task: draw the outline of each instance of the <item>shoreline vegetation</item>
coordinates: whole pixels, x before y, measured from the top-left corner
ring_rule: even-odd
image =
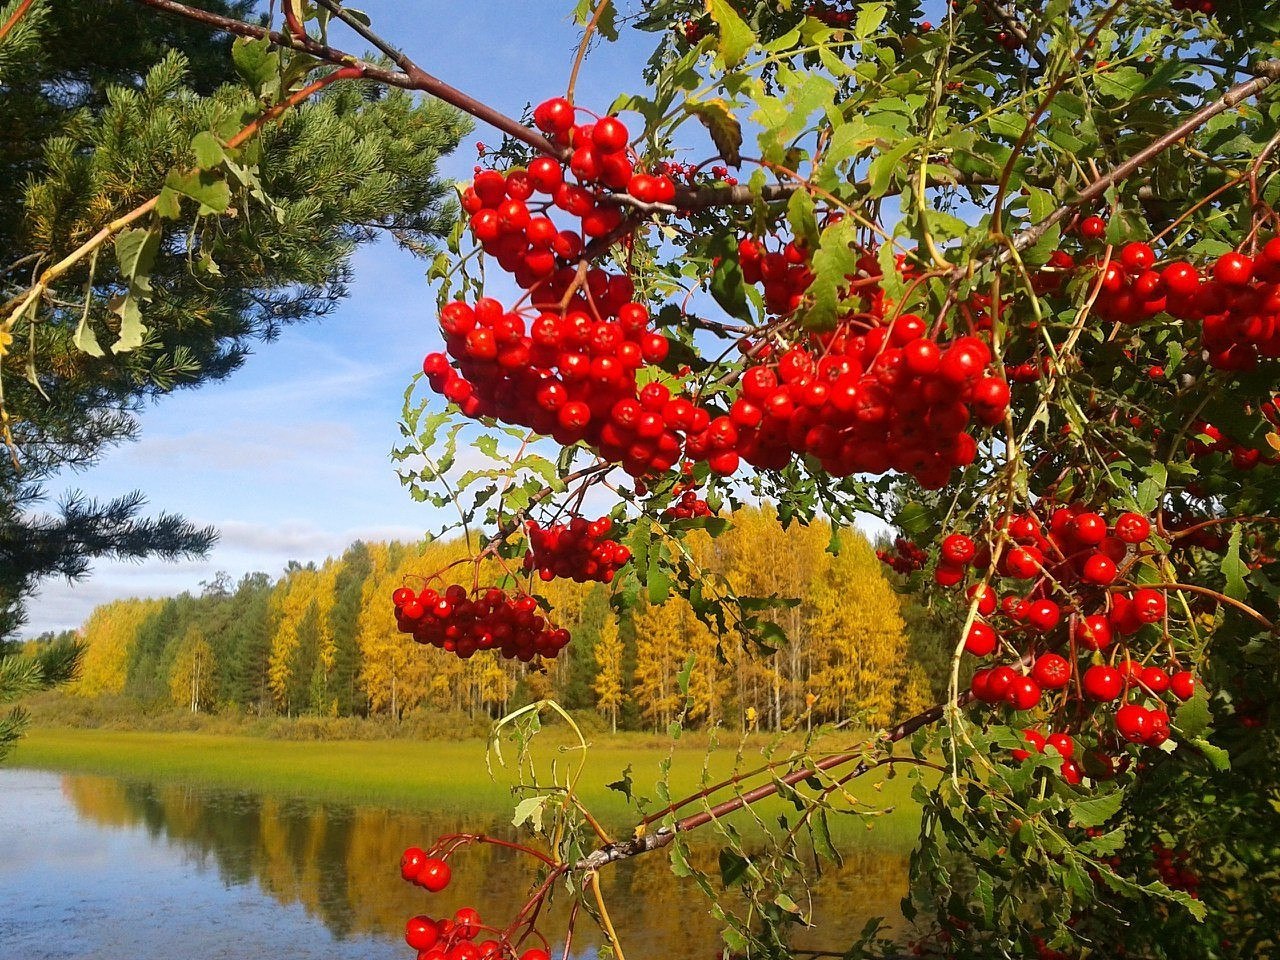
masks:
[[[485,737],[348,739],[284,738],[237,732],[128,730],[59,726],[37,721],[5,766],[173,783],[412,812],[471,812],[507,819],[523,792],[514,790],[516,743],[501,743],[503,764],[491,753],[492,776],[484,769]],[[645,813],[659,809],[656,787],[662,762],[671,753],[670,794],[679,799],[733,775],[740,746],[739,770],[758,768],[773,737],[722,733],[714,749],[706,731],[684,736],[673,751],[653,734],[588,734],[590,748],[577,795],[613,831],[628,831],[644,814],[607,784],[620,780],[629,767],[636,795],[651,798]],[[846,843],[906,851],[914,842],[919,822],[919,808],[908,801],[915,779],[902,776],[860,780],[856,795],[862,815],[837,815],[830,818],[833,837]],[[549,782],[553,762],[560,774],[581,755],[567,726],[546,727],[536,738],[532,752],[540,784]],[[849,731],[827,738],[830,751],[859,741],[862,735]],[[767,809],[774,817],[795,809],[780,801]],[[738,829],[750,825],[750,817],[734,816]],[[702,809],[695,802],[684,813]]]

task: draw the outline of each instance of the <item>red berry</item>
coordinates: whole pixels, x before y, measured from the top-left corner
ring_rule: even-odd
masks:
[[[1063,758],[1069,760],[1074,756],[1075,751],[1075,747],[1073,739],[1070,735],[1063,732],[1050,733],[1046,738],[1046,743],[1048,747],[1054,750]]]
[[[1083,675],[1082,684],[1086,696],[1091,699],[1104,702],[1116,700],[1121,694],[1123,687],[1123,681],[1119,672],[1110,666],[1102,665],[1095,665],[1088,668]]]
[[[1123,705],[1118,709],[1115,720],[1117,731],[1127,740],[1134,743],[1139,743],[1146,740],[1150,729],[1149,724],[1149,711],[1140,705],[1131,703]]]
[[[1018,676],[1010,685],[1005,695],[1006,701],[1017,710],[1031,710],[1039,703],[1041,692],[1040,686],[1029,676]]]
[[[428,858],[422,863],[416,878],[417,883],[432,893],[440,892],[448,886],[451,876],[451,869],[446,862],[437,858]]]
[[[1147,540],[1151,532],[1151,523],[1140,514],[1127,512],[1120,515],[1115,522],[1114,527],[1115,536],[1124,542],[1130,544],[1138,544]]]
[[[404,851],[400,864],[401,875],[404,880],[412,882],[417,880],[419,874],[427,858],[425,853],[421,848],[411,847]]]
[[[952,534],[944,539],[941,546],[941,556],[948,563],[959,566],[966,565],[973,560],[976,553],[976,548],[972,538],[962,534]]]
[[[1032,669],[1032,676],[1043,688],[1053,690],[1060,689],[1066,686],[1070,681],[1072,672],[1070,663],[1062,656],[1052,653],[1046,653],[1037,658]]]
[[[1110,558],[1100,553],[1095,553],[1089,557],[1084,566],[1083,577],[1087,582],[1097,585],[1104,586],[1113,583],[1118,575],[1118,571],[1115,562]]]
[[[1228,253],[1218,259],[1214,267],[1214,278],[1223,285],[1235,287],[1242,287],[1248,284],[1253,275],[1253,261],[1248,257],[1239,253]]]
[[[1061,610],[1058,604],[1050,600],[1040,600],[1031,604],[1026,615],[1026,621],[1035,629],[1043,633],[1053,629],[1061,622]]]
[[[1180,671],[1173,674],[1169,682],[1169,689],[1179,700],[1186,701],[1192,698],[1195,692],[1195,676],[1189,671]]]
[[[966,635],[964,646],[967,652],[975,656],[982,657],[991,654],[998,644],[998,634],[991,626],[981,621],[974,621]]]
[[[592,141],[597,148],[604,153],[613,153],[626,148],[629,136],[626,126],[614,116],[606,116],[595,123],[592,137]]]
[[[1098,650],[1107,648],[1113,641],[1113,630],[1110,620],[1104,615],[1098,614],[1085,617],[1077,623],[1075,633],[1076,642],[1089,650]]]
[[[1079,226],[1080,235],[1086,239],[1095,240],[1100,239],[1105,235],[1107,225],[1105,220],[1097,216],[1089,216],[1080,221]]]
[[[428,917],[419,915],[411,918],[406,922],[405,941],[413,950],[424,951],[431,949],[439,938],[439,930],[435,921]]]

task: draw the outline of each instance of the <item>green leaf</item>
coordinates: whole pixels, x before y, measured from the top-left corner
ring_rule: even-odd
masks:
[[[727,68],[732,68],[740,64],[757,39],[748,24],[740,17],[728,0],[706,0],[707,11],[718,26],[719,32],[718,48],[721,56]]]
[[[514,827],[519,827],[527,822],[534,831],[542,831],[544,809],[549,797],[545,796],[537,796],[524,799],[516,806],[512,823]]]
[[[910,138],[881,153],[872,161],[868,168],[867,176],[869,197],[880,197],[886,194],[891,185],[894,173],[902,172],[902,159],[918,145],[918,138]]]
[[[1241,558],[1241,550],[1243,530],[1242,525],[1236,524],[1233,528],[1221,566],[1221,570],[1225,578],[1224,592],[1230,598],[1243,601],[1248,596],[1248,588],[1244,579],[1249,570]]]
[[[1203,688],[1197,685],[1194,696],[1179,706],[1175,714],[1174,723],[1178,732],[1189,739],[1198,737],[1203,734],[1211,722],[1211,716],[1208,697]]]
[[[843,290],[847,284],[847,278],[856,270],[858,254],[855,244],[857,225],[851,218],[843,218],[822,231],[819,246],[812,259],[813,280],[808,291],[813,301],[804,319],[804,327],[811,329],[828,329],[835,324]]]
[[[749,321],[753,319],[748,303],[744,280],[739,263],[735,258],[726,256],[721,258],[712,273],[710,285],[712,295],[716,302],[732,317]]]
[[[872,36],[884,22],[888,12],[887,3],[867,3],[860,6],[854,29],[855,37],[860,40],[864,40]]]
[[[221,177],[210,171],[205,170],[190,172],[172,170],[166,179],[165,188],[197,201],[200,206],[198,213],[202,216],[225,213],[230,205],[231,196],[229,186]]]
[[[678,688],[682,696],[687,696],[692,674],[696,661],[696,655],[690,654],[686,661],[684,666],[679,673],[677,678],[678,682]]]
[[[707,129],[721,157],[728,165],[736,167],[741,166],[741,149],[743,142],[743,133],[741,124],[730,110],[725,100],[719,99],[710,101],[690,101],[685,103],[685,110],[699,120]]]
[[[788,216],[794,237],[810,249],[818,245],[819,229],[816,217],[816,209],[813,197],[809,191],[801,189],[793,192],[788,202]]]
[[[280,60],[278,52],[273,50],[271,42],[266,38],[259,39],[239,38],[233,43],[232,58],[236,69],[240,74],[259,95],[268,95],[275,92],[274,88],[278,87],[280,70]]]
[[[665,544],[659,542],[649,550],[646,577],[649,602],[656,604],[664,602],[669,598],[671,587],[671,576],[665,563],[668,553]]]
[[[114,243],[114,250],[121,274],[127,285],[126,291],[110,300],[110,309],[120,317],[120,332],[112,350],[116,353],[128,352],[141,345],[146,331],[141,312],[141,305],[151,299],[150,272],[160,247],[161,235],[159,229],[133,228],[120,232]]]
[[[1227,772],[1230,768],[1230,755],[1226,750],[1201,738],[1196,737],[1189,741],[1211,764],[1218,772]]]
[[[198,167],[202,170],[210,170],[220,165],[226,156],[224,147],[210,131],[204,131],[196,135],[192,142],[192,148]]]
[[[1104,824],[1118,812],[1125,795],[1123,790],[1117,790],[1109,794],[1070,804],[1069,811],[1073,822],[1079,827],[1095,827]]]
[[[721,849],[719,853],[719,864],[722,882],[725,888],[729,888],[742,882],[746,875],[750,865],[746,858],[728,849]]]
[[[895,518],[895,524],[908,536],[916,536],[928,530],[932,522],[929,511],[924,505],[913,501],[906,504],[899,510]]]

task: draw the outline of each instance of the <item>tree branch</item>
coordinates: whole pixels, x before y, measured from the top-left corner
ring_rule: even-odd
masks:
[[[1201,108],[1176,127],[1092,182],[1071,201],[1060,206],[1046,219],[1025,229],[1014,237],[1012,243],[1015,250],[1020,252],[1034,245],[1055,225],[1060,223],[1076,209],[1099,198],[1111,187],[1129,178],[1141,167],[1218,115],[1259,94],[1280,79],[1280,58],[1257,63],[1253,69],[1256,75],[1253,79],[1231,87],[1217,100]],[[1006,262],[1013,254],[1006,251],[997,260],[997,264]]]
[[[814,775],[812,769],[804,767],[788,774],[771,783],[764,784],[701,812],[684,818],[672,825],[619,842],[602,846],[574,864],[573,870],[595,871],[608,864],[663,848],[673,841],[677,833],[689,831],[732,813],[777,793],[782,788],[800,783]],[[947,704],[939,704],[900,723],[885,733],[886,742],[896,743],[908,737],[921,728],[939,720],[947,709]],[[816,770],[827,771],[857,761],[859,766],[849,776],[856,776],[872,767],[863,758],[865,754],[858,752],[831,755],[815,762]],[[964,705],[972,698],[971,694],[963,694],[956,705]]]

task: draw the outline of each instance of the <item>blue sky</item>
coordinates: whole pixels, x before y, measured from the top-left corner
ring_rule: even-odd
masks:
[[[112,450],[98,467],[49,486],[51,496],[73,487],[102,498],[141,488],[149,498],[149,512],[173,511],[220,528],[221,541],[206,561],[177,563],[97,563],[90,578],[75,584],[50,579],[31,606],[27,634],[78,626],[96,605],[119,597],[175,595],[224,570],[234,577],[258,569],[277,575],[289,560],[322,560],[356,539],[416,538],[437,521],[431,508],[412,502],[400,487],[387,453],[398,440],[397,422],[404,390],[427,352],[439,348],[439,335],[424,265],[386,243],[359,251],[350,298],[329,318],[287,331],[276,343],[263,345],[229,381],[167,398],[144,411],[140,441]],[[361,5],[382,35],[395,41],[431,73],[517,117],[526,104],[563,93],[577,37],[567,0],[453,3],[436,0],[365,0]],[[578,87],[578,103],[604,109],[620,90],[637,87],[651,37],[633,32],[621,43],[600,46],[589,59]],[[444,175],[469,180],[475,162],[475,140],[496,142],[494,131],[480,126],[442,166]],[[364,46],[357,38],[335,34],[335,43],[359,51]]]

